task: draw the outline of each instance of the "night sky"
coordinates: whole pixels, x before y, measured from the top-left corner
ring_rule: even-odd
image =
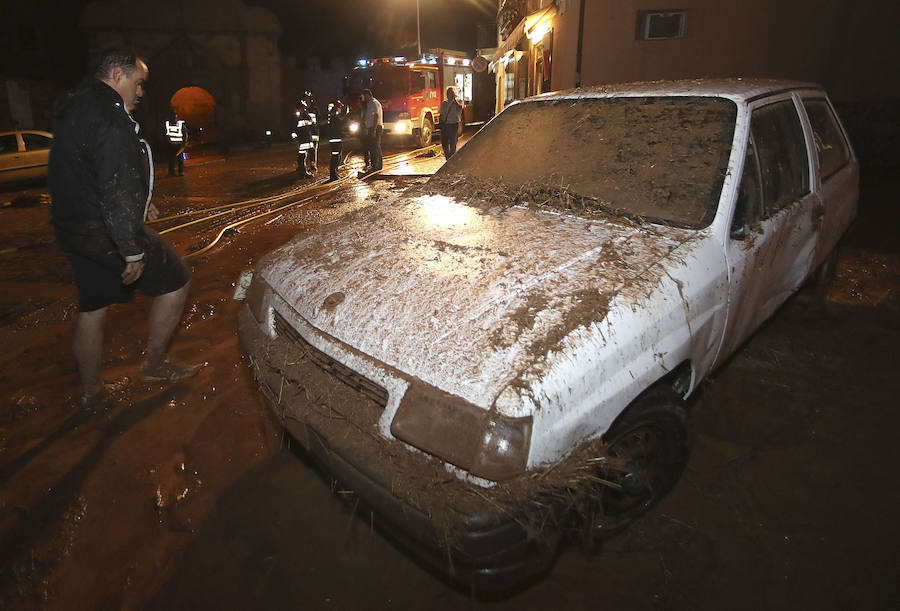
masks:
[[[275,14],[282,26],[279,48],[283,55],[301,60],[317,56],[326,67],[331,58],[352,62],[362,57],[414,56],[416,51],[416,0],[330,0],[319,2],[307,0],[244,0],[245,4],[266,7]],[[86,36],[74,26],[88,0],[43,0],[27,10],[0,11],[0,16],[12,14],[14,18],[30,14],[29,24],[9,24],[0,30],[11,34],[23,28],[37,28],[41,52],[24,55],[5,51],[0,38],[0,74],[50,81],[63,86],[73,85],[83,73],[87,53]],[[497,0],[419,0],[422,49],[447,48],[473,53],[476,47],[491,47],[495,45]],[[482,28],[481,40],[478,36],[479,24]]]
[[[323,3],[303,2],[288,0],[244,0],[249,3],[270,8],[279,18],[284,29],[278,46],[284,54],[300,57],[310,53],[323,58],[336,57],[351,59],[396,55],[414,55],[416,48],[416,0],[332,0]],[[497,8],[497,0],[419,0],[422,50],[438,47],[456,49],[472,53],[479,43],[476,37],[476,27],[478,23],[494,24]],[[484,46],[494,46],[493,40],[479,41]]]

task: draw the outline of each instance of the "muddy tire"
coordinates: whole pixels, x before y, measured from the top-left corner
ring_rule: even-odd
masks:
[[[423,118],[421,130],[419,130],[417,144],[419,148],[423,148],[431,144],[434,126],[430,118]]]
[[[649,390],[622,414],[604,436],[605,449],[610,458],[624,460],[627,466],[626,472],[605,469],[598,476],[621,486],[621,491],[601,484],[596,487],[590,500],[586,535],[589,543],[609,537],[621,531],[665,496],[678,480],[684,468],[688,453],[688,442],[684,401],[670,387],[660,386]]]
[[[808,282],[817,301],[825,301],[830,284],[836,275],[838,255],[837,248],[834,248],[826,257],[813,273]]]

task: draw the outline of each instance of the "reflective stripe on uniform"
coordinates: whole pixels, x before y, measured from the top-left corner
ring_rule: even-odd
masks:
[[[312,149],[313,147],[312,143],[301,143],[299,144],[298,145],[298,150],[301,151]]]
[[[302,127],[312,125],[312,122],[307,120],[301,120],[297,122],[297,127]]]
[[[167,120],[165,124],[167,135],[171,143],[172,142],[181,142],[184,140],[183,131],[184,121],[180,120],[175,123],[172,123]]]
[[[342,142],[342,139],[329,139],[329,143],[338,143]]]

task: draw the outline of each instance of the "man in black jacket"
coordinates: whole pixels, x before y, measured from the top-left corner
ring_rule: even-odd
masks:
[[[153,173],[152,156],[148,145],[138,137],[139,126],[130,115],[141,97],[149,68],[134,54],[117,49],[105,49],[92,58],[88,77],[58,103],[48,174],[52,202],[51,215],[57,241],[71,263],[78,291],[79,313],[74,322],[73,348],[84,393],[80,402],[86,407],[100,407],[108,394],[100,376],[103,330],[108,305],[132,301],[134,289],[154,298],[149,315],[149,336],[140,376],[149,381],[179,381],[196,373],[199,368],[177,364],[167,357],[168,344],[182,316],[190,279],[189,271],[173,249],[143,222],[159,214],[151,202]]]

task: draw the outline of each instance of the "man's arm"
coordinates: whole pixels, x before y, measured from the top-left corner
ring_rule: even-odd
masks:
[[[124,131],[125,126],[101,120],[95,133],[92,159],[100,197],[99,205],[104,224],[110,237],[127,264],[143,260],[143,245],[138,241],[143,234],[143,216],[146,197],[137,164],[139,156],[136,137]]]

